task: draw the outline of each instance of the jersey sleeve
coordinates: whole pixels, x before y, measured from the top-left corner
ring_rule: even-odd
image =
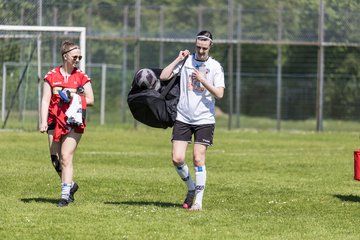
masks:
[[[173,70],[173,74],[175,75],[179,73],[180,68],[182,64],[182,60],[179,64],[177,64]]]
[[[183,65],[183,62],[185,66],[186,62],[185,64],[184,61],[187,61],[189,57],[187,58],[185,58],[185,60],[180,61],[175,67],[173,70],[173,73],[174,75],[178,74],[180,70]]]
[[[82,81],[81,82],[82,87],[83,86],[87,83],[90,82],[91,84],[91,78],[85,73],[83,73]]]
[[[53,87],[52,81],[53,77],[51,76],[53,76],[52,72],[53,70],[49,71],[44,77],[44,79],[43,77],[44,82],[48,82],[51,87]]]

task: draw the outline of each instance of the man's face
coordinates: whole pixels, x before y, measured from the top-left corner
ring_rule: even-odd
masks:
[[[197,39],[196,42],[196,55],[198,60],[202,60],[203,61],[207,60],[209,55],[209,51],[211,47],[211,41],[207,40],[203,40]]]

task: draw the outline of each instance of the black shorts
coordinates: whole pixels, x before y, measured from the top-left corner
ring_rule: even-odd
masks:
[[[172,136],[172,141],[176,140],[177,141],[185,141],[189,143],[193,142],[192,141],[192,134],[194,134],[194,143],[202,144],[204,145],[211,146],[213,143],[213,137],[215,126],[215,124],[194,125],[188,124],[178,121],[176,121],[173,127]]]

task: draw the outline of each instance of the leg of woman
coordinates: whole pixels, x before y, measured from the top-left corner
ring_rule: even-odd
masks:
[[[61,180],[61,169],[60,156],[61,146],[60,142],[54,142],[53,140],[53,136],[54,130],[49,130],[48,133],[48,140],[50,152],[51,161],[56,171],[60,178]]]
[[[63,183],[70,183],[71,185],[73,178],[73,157],[78,144],[81,138],[82,134],[76,133],[72,129],[68,134],[62,137],[61,152],[62,174],[62,178],[61,178]]]
[[[59,201],[58,206],[61,207],[67,206],[67,205],[74,200],[73,197],[74,193],[76,192],[78,187],[77,184],[72,185],[73,181],[73,157],[78,144],[81,138],[82,134],[76,133],[72,129],[68,134],[62,137],[61,142],[61,156],[62,174],[61,178],[62,182],[62,187],[60,203]]]

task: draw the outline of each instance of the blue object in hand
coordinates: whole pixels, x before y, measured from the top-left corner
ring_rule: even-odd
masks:
[[[69,95],[68,93],[62,90],[58,90],[58,92],[61,98],[61,100],[67,103],[70,102],[70,99],[68,95]]]

